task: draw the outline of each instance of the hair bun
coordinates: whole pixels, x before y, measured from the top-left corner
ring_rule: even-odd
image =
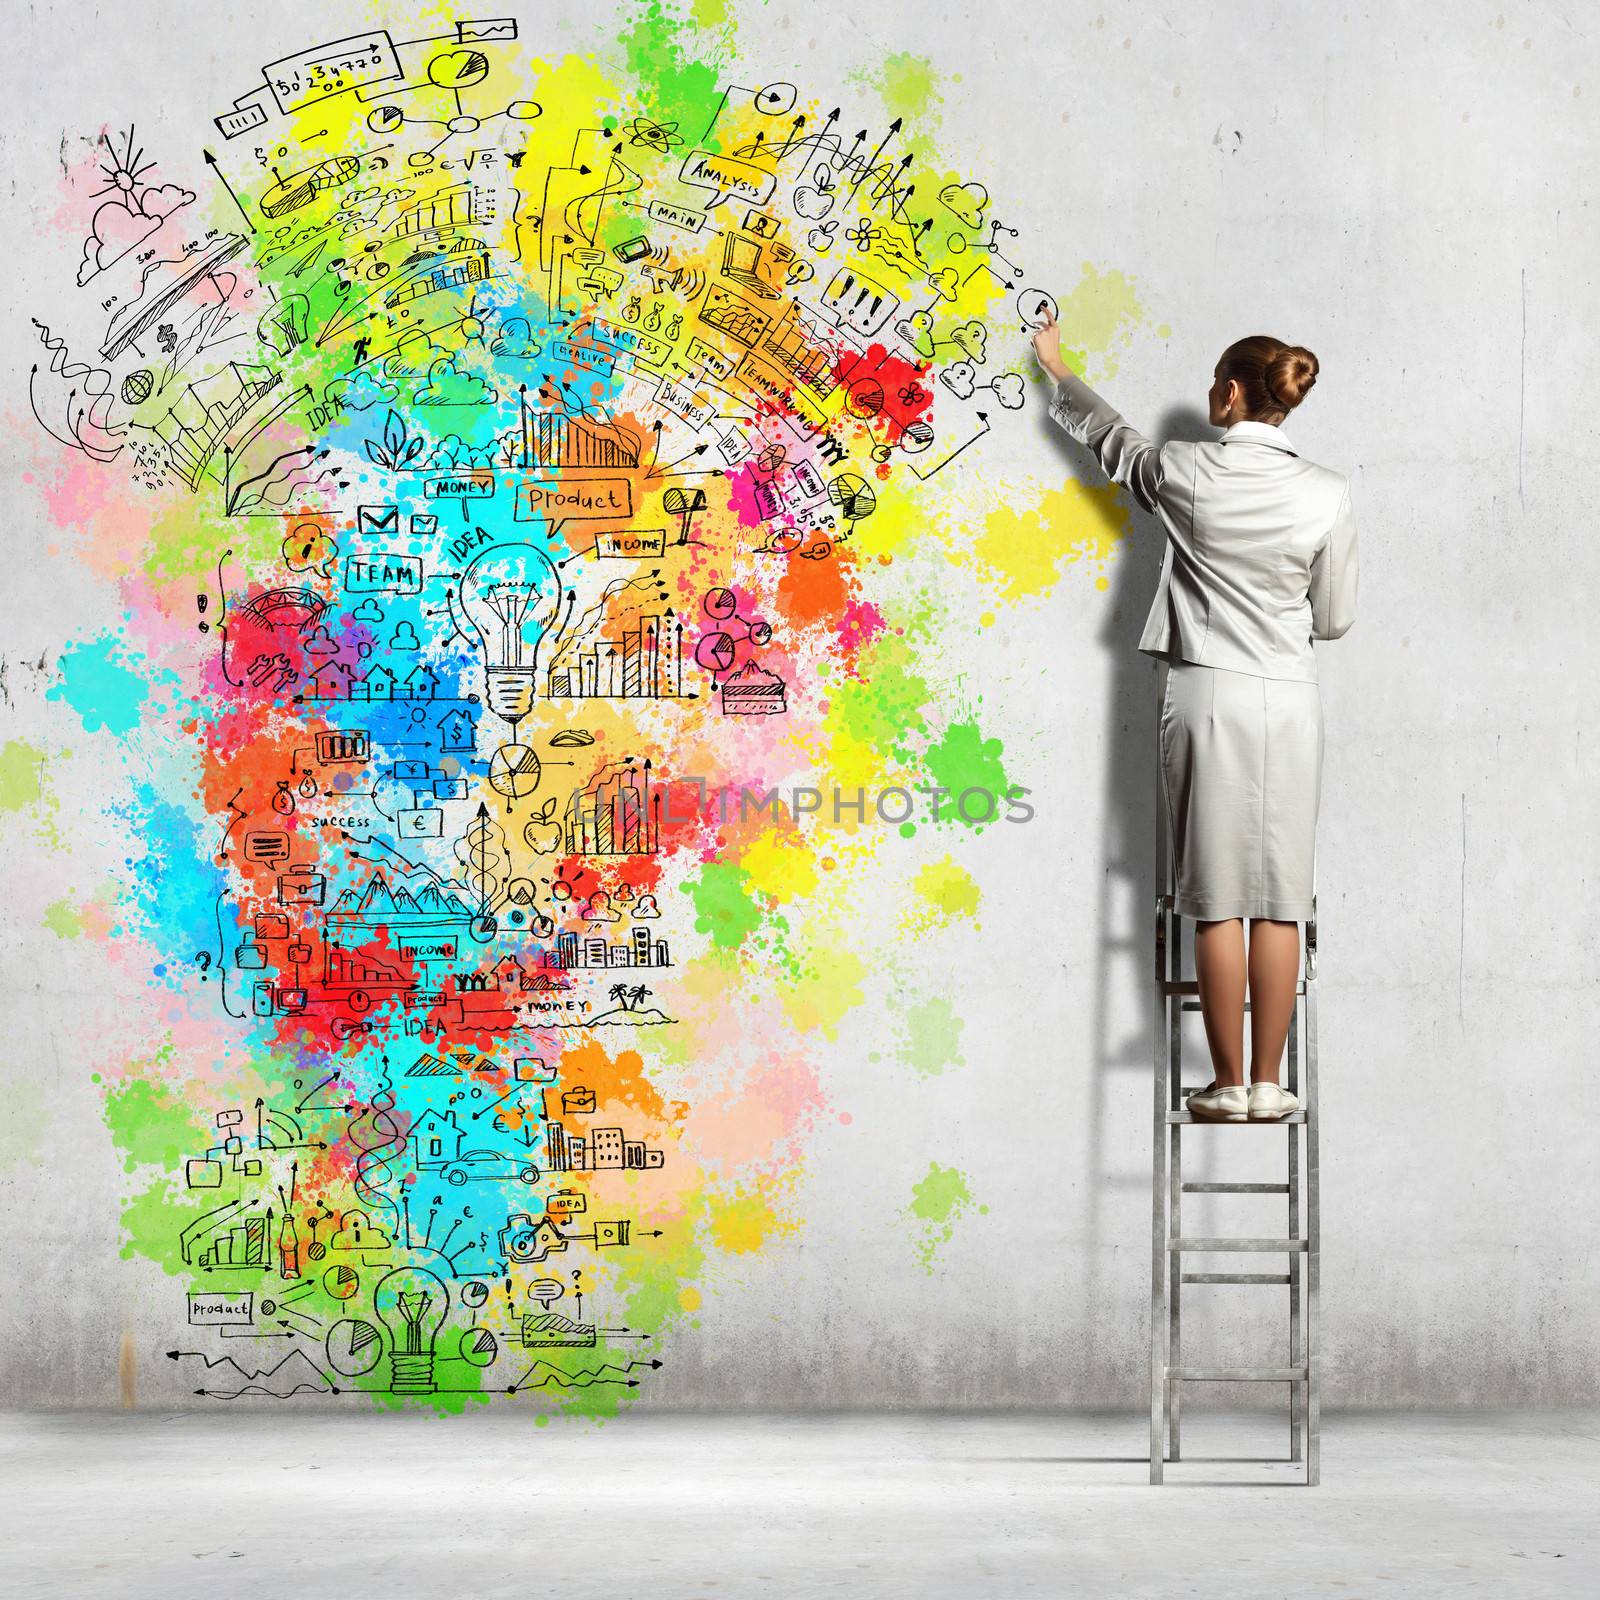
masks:
[[[1315,355],[1305,347],[1291,346],[1282,349],[1267,362],[1263,376],[1265,386],[1272,399],[1287,410],[1297,407],[1315,383],[1319,372],[1319,364]]]

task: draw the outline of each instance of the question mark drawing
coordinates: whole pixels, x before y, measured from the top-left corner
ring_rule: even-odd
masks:
[[[206,951],[200,951],[195,958],[201,970],[202,982],[208,981],[208,975],[212,960],[210,953]]]

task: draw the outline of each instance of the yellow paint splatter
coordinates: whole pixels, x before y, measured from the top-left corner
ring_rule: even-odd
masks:
[[[720,1249],[732,1254],[746,1254],[761,1250],[772,1236],[795,1232],[797,1222],[779,1213],[769,1195],[759,1187],[737,1190],[727,1195],[712,1197],[709,1208],[710,1227],[713,1238]]]
[[[818,1030],[831,1038],[844,1016],[864,1000],[861,984],[867,972],[864,962],[853,952],[842,948],[828,951],[824,965],[810,968],[789,985],[781,998],[786,1013],[795,1027],[803,1031]]]
[[[975,917],[981,898],[980,887],[969,871],[947,855],[939,861],[925,863],[920,867],[912,882],[915,898],[908,901],[900,919],[902,930],[907,933],[923,933],[963,918]]]
[[[1108,562],[1128,528],[1130,510],[1120,490],[1114,485],[1088,485],[1070,478],[1057,489],[1044,491],[1033,506],[1020,511],[1012,504],[1001,505],[987,516],[983,528],[970,545],[972,556],[984,570],[984,576],[1010,601],[1046,593],[1057,583],[1064,565],[1081,561]]]
[[[817,886],[819,873],[816,855],[797,833],[768,830],[749,843],[740,854],[739,864],[748,875],[748,887],[754,892],[770,896],[784,905],[813,893]],[[778,815],[785,818],[788,812],[780,810]]]

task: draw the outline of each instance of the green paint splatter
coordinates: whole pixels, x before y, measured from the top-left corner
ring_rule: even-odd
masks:
[[[831,945],[817,962],[805,965],[793,980],[778,991],[786,1014],[801,1033],[817,1029],[830,1038],[835,1037],[840,1023],[849,1012],[863,1003],[864,995],[862,985],[868,970],[866,965],[853,951]]]
[[[1000,760],[1004,744],[997,738],[984,738],[975,722],[951,723],[941,740],[928,750],[923,760],[934,782],[951,796],[940,807],[940,820],[956,821],[970,828],[979,828],[1007,812],[1005,797],[1011,785]],[[969,790],[978,792],[969,797],[964,811],[958,801]],[[993,797],[993,808],[982,798],[984,794]]]
[[[43,1160],[40,1148],[48,1122],[43,1086],[39,1081],[20,1074],[7,1073],[4,1092],[6,1113],[0,1120],[0,1173],[10,1173],[25,1165],[41,1165]]]
[[[960,1219],[973,1205],[973,1197],[965,1175],[958,1169],[931,1162],[927,1174],[914,1186],[912,1199],[907,1209],[910,1216],[921,1225],[921,1236],[917,1248],[919,1262],[930,1275],[934,1270],[938,1251],[949,1242]],[[976,1208],[980,1214],[987,1214],[988,1206],[981,1205]]]
[[[862,68],[847,74],[847,81],[867,84],[874,90],[889,115],[919,124],[922,133],[939,122],[939,85],[942,75],[929,58],[906,52],[892,52],[872,67]],[[893,156],[897,161],[905,151],[897,147]]]
[[[910,756],[905,737],[926,727],[923,712],[933,696],[927,680],[913,669],[913,653],[905,639],[885,634],[862,658],[859,679],[848,681],[833,691],[829,715],[847,734],[881,754],[904,760]]]
[[[965,1064],[960,1049],[960,1038],[964,1025],[948,997],[936,996],[912,1007],[906,1015],[907,1035],[900,1048],[900,1058],[924,1076],[939,1076],[948,1068]]]
[[[636,103],[649,106],[651,118],[662,123],[677,122],[682,128],[702,125],[705,106],[718,101],[722,74],[721,53],[712,41],[697,39],[699,13],[693,21],[673,12],[664,0],[645,0],[635,19],[618,34],[633,85]]]
[[[215,1201],[209,1191],[187,1189],[181,1178],[187,1157],[210,1143],[210,1132],[203,1113],[184,1103],[176,1089],[153,1078],[133,1077],[113,1086],[104,1097],[101,1110],[129,1174],[138,1174],[146,1181],[124,1198],[122,1217],[125,1238],[120,1254],[126,1259],[148,1258],[178,1277],[188,1273],[176,1243],[186,1226],[197,1221]]]
[[[210,1142],[208,1125],[203,1113],[185,1103],[178,1090],[154,1078],[134,1077],[113,1086],[104,1097],[103,1114],[113,1137],[124,1158],[125,1169],[131,1174],[143,1165],[155,1165],[168,1171],[179,1170],[197,1145],[203,1150]]]
[[[59,830],[59,802],[50,785],[47,769],[51,758],[45,751],[20,740],[12,740],[0,750],[0,812],[31,813],[32,830],[36,838],[50,847],[61,849],[67,845]],[[64,756],[71,752],[62,751],[55,753]]]
[[[742,867],[729,863],[712,862],[704,865],[698,877],[683,884],[683,892],[690,895],[695,906],[697,931],[708,935],[716,948],[737,949],[761,924],[763,914],[748,890],[749,875]]]
[[[1081,281],[1057,305],[1063,340],[1062,351],[1069,364],[1092,381],[1101,381],[1117,374],[1119,348],[1125,345],[1134,327],[1145,317],[1135,281],[1118,269],[1099,270],[1090,262],[1084,262]],[[1091,354],[1099,359],[1091,363]]]
[[[0,811],[16,811],[37,803],[44,793],[39,770],[46,760],[45,753],[19,740],[12,740],[0,750]]]

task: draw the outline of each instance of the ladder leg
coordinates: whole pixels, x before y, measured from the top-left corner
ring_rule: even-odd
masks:
[[[1170,1128],[1171,1140],[1169,1156],[1170,1178],[1170,1237],[1181,1237],[1181,1185],[1182,1177],[1181,1126],[1175,1124]],[[1172,1265],[1169,1291],[1170,1311],[1169,1335],[1170,1367],[1180,1368],[1182,1364],[1181,1315],[1182,1263],[1176,1260]],[[1181,1460],[1180,1427],[1182,1396],[1182,1380],[1169,1379],[1169,1460]]]
[[[1287,1125],[1288,1238],[1298,1237],[1300,1226],[1300,1126],[1292,1123]],[[1302,1329],[1301,1306],[1302,1275],[1300,1254],[1291,1252],[1289,1259],[1289,1339],[1288,1362],[1291,1367],[1300,1366]],[[1300,1382],[1290,1383],[1289,1460],[1296,1463],[1302,1459],[1302,1441],[1304,1388]],[[1287,1048],[1287,1076],[1289,1092],[1299,1094],[1298,1051],[1298,999],[1291,1017]]]
[[[1150,1483],[1154,1485],[1163,1483],[1165,1414],[1167,1398],[1167,1273],[1171,1270],[1166,1227],[1165,1112],[1169,1095],[1168,1002],[1162,986],[1167,970],[1168,919],[1164,895],[1168,879],[1167,818],[1157,738],[1156,885],[1154,940],[1155,1009],[1153,1019],[1153,1064],[1152,1083],[1154,1103],[1152,1162],[1152,1268],[1150,1320]]]
[[[1305,1349],[1307,1422],[1306,1457],[1306,1484],[1315,1486],[1320,1480],[1320,1386],[1318,1369],[1320,1242],[1319,1184],[1319,1139],[1317,998],[1315,977],[1316,951],[1315,900],[1313,896],[1313,915],[1307,926],[1305,1000],[1306,1026],[1305,1049],[1305,1105],[1307,1246],[1305,1270],[1306,1288]]]
[[[1152,1277],[1150,1323],[1150,1483],[1159,1485],[1163,1480],[1163,1455],[1167,1385],[1167,1276],[1170,1261],[1166,1235],[1165,1153],[1166,1053],[1165,1001],[1157,984],[1158,1009],[1155,1028],[1154,1127],[1152,1158]],[[1165,961],[1164,911],[1157,905],[1157,963]]]

